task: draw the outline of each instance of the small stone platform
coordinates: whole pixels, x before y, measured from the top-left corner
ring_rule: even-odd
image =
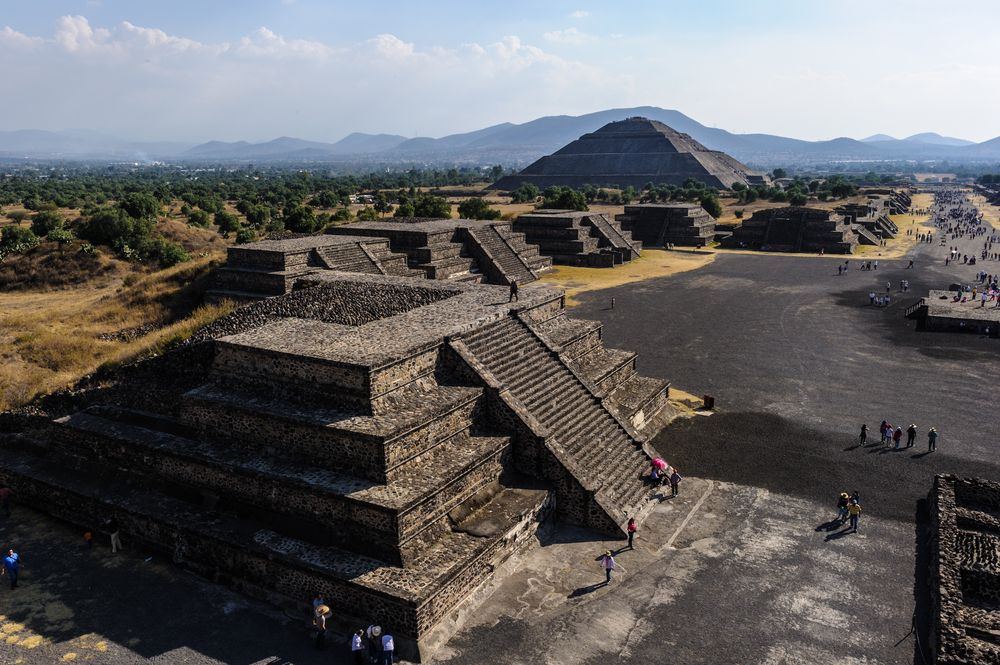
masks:
[[[851,221],[843,215],[816,208],[793,206],[758,210],[733,231],[731,236],[723,240],[724,247],[783,252],[823,252],[835,254],[851,254],[858,243],[858,232],[852,225]]]
[[[625,206],[624,213],[614,217],[625,231],[630,232],[633,238],[642,242],[644,246],[664,247],[668,244],[685,246],[704,247],[716,238],[716,220],[698,204],[641,204]]]
[[[594,267],[613,267],[630,261],[641,254],[642,242],[634,239],[629,231],[623,230],[619,222],[611,220],[604,214],[567,210],[541,209],[528,214],[520,215],[514,223],[514,229],[524,234],[527,242],[538,246],[541,254],[558,264]]]
[[[636,353],[603,347],[600,323],[568,318],[560,290],[529,283],[511,304],[507,287],[321,270],[297,277],[291,292],[242,306],[163,355],[118,370],[29,412],[0,417],[0,482],[14,488],[19,501],[92,531],[113,516],[130,539],[165,553],[178,564],[251,595],[301,608],[315,592],[323,593],[336,616],[361,626],[375,621],[393,633],[404,657],[421,658],[449,631],[453,618],[511,555],[532,544],[540,524],[552,517],[619,539],[630,516],[641,521],[651,505],[647,473],[654,451],[648,443],[665,421],[669,383],[638,375]],[[310,239],[291,243],[304,252],[317,251]],[[268,258],[266,246],[248,256]],[[286,244],[273,254],[286,258]]]
[[[908,308],[905,313],[906,317],[917,321],[917,330],[971,333],[993,337],[1000,337],[1000,309],[995,298],[987,300],[984,307],[978,293],[974,299],[971,292],[932,290],[927,296]]]
[[[931,585],[933,620],[930,645],[938,665],[967,665],[1000,662],[1000,483],[980,479],[937,476],[929,496],[931,523]]]

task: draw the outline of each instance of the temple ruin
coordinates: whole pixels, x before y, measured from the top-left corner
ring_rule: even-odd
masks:
[[[716,220],[698,204],[671,203],[667,204],[648,204],[626,205],[623,214],[616,215],[616,219],[626,231],[630,232],[633,238],[642,242],[644,246],[662,247],[672,245],[703,247],[714,241],[716,237]]]
[[[732,235],[722,242],[727,247],[782,252],[818,252],[851,254],[858,243],[859,233],[844,215],[817,208],[792,206],[758,210],[733,231]]]
[[[623,230],[619,223],[599,213],[551,209],[539,209],[531,213],[520,215],[514,223],[513,228],[524,236],[527,243],[537,246],[541,254],[557,264],[596,267],[610,267],[629,262],[641,254],[642,243],[634,239],[628,231]]]
[[[528,182],[542,189],[552,186],[582,187],[587,185],[642,189],[647,183],[681,185],[688,179],[699,181],[710,187],[726,189],[738,183],[750,186],[767,183],[766,176],[753,172],[750,168],[723,152],[710,150],[686,134],[681,133],[660,122],[641,117],[634,117],[608,124],[593,132],[584,135],[552,154],[541,158],[517,174],[504,177],[492,185],[491,189],[511,191]]]
[[[980,479],[937,476],[929,496],[931,529],[930,557],[932,620],[930,644],[934,662],[940,665],[965,665],[1000,662],[1000,483]]]
[[[497,574],[511,555],[534,542],[536,530],[548,519],[564,520],[617,539],[630,516],[642,520],[652,502],[646,478],[653,451],[649,442],[669,417],[667,382],[637,374],[635,353],[603,347],[599,322],[569,318],[561,291],[533,284],[521,290],[519,301],[508,303],[508,288],[457,281],[321,270],[296,277],[288,293],[245,305],[164,354],[100,375],[66,395],[47,398],[27,412],[0,416],[0,480],[14,489],[20,502],[87,529],[96,529],[113,516],[130,539],[164,553],[178,564],[248,594],[301,608],[314,593],[322,593],[336,616],[356,626],[376,622],[394,634],[403,657],[422,658],[457,628],[474,592]],[[357,239],[365,253],[398,265],[383,246]],[[305,253],[339,251],[343,244],[319,244],[295,243]],[[282,264],[264,262],[263,268],[289,273],[303,265],[299,256]]]

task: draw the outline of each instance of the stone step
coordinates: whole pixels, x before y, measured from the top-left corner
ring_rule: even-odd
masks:
[[[117,468],[200,491],[208,491],[239,506],[251,506],[261,510],[256,516],[280,532],[289,519],[313,523],[315,529],[327,531],[327,541],[390,561],[403,562],[406,542],[501,475],[510,442],[508,437],[474,436],[463,430],[442,442],[424,463],[408,465],[407,473],[388,485],[378,485],[364,478],[272,457],[248,457],[220,442],[189,438],[88,412],[83,412],[58,420],[71,432],[88,436],[69,436],[53,443],[53,449],[67,452],[107,468]],[[365,516],[381,516],[370,524],[364,524]]]
[[[553,317],[540,324],[532,324],[533,329],[541,336],[546,338],[552,344],[561,348],[561,353],[568,358],[573,358],[600,344],[601,334],[603,324],[597,321],[592,321],[570,317],[561,312],[558,316]]]
[[[481,535],[460,531],[447,531],[435,546],[421,550],[420,565],[403,568],[332,546],[325,546],[277,534],[253,522],[190,504],[148,488],[118,483],[98,471],[86,477],[41,458],[15,451],[6,451],[0,463],[0,479],[14,490],[22,503],[89,530],[112,516],[119,522],[126,543],[139,543],[163,553],[178,565],[231,586],[243,593],[296,607],[311,593],[322,593],[336,615],[358,626],[374,623],[392,627],[400,656],[419,659],[420,638],[488,579],[493,570],[530,539],[551,503],[545,490],[512,488],[499,494],[489,514],[495,526]],[[470,526],[480,519],[474,514]]]
[[[618,411],[623,420],[630,422],[638,430],[642,431],[646,424],[653,420],[667,404],[667,400],[669,389],[669,383],[660,379],[634,374],[608,394],[608,399]]]
[[[390,482],[407,471],[407,466],[432,449],[441,441],[457,432],[470,429],[478,415],[483,393],[482,388],[443,386],[402,394],[395,410],[388,414],[373,415],[353,410],[324,409],[290,400],[282,396],[242,392],[229,386],[224,387],[208,384],[185,393],[180,406],[180,420],[193,430],[213,439],[223,440],[244,455],[274,455],[327,469],[345,471],[380,483]]]
[[[572,360],[572,364],[576,370],[606,392],[612,391],[633,375],[635,374],[635,365],[637,354],[632,352],[595,346]]]

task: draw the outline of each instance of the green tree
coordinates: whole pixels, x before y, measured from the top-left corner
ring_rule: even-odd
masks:
[[[53,231],[64,228],[64,218],[55,211],[44,211],[38,213],[32,218],[31,227],[32,231],[36,236],[41,237],[47,236]]]
[[[305,205],[297,205],[285,216],[284,223],[286,228],[292,231],[302,233],[311,233],[317,230],[318,226],[318,221],[313,208]]]
[[[808,199],[806,195],[797,191],[789,196],[789,201],[790,205],[795,206],[805,206]]]
[[[366,206],[357,211],[356,219],[360,221],[374,221],[379,219],[379,213],[372,207]]]
[[[29,213],[24,210],[15,210],[7,213],[6,217],[12,221],[16,224],[19,224],[29,217]]]
[[[719,218],[722,214],[722,207],[717,195],[714,193],[707,194],[701,197],[700,204],[704,210],[714,217]]]
[[[249,224],[254,227],[259,228],[265,227],[271,219],[272,213],[271,208],[264,204],[256,204],[249,207],[244,213]]]
[[[127,214],[134,219],[154,219],[159,215],[161,208],[160,202],[150,194],[142,192],[130,192],[122,197],[119,203],[119,207]]]
[[[24,252],[38,244],[38,238],[30,228],[15,226],[5,226],[0,234],[0,260],[7,254]]]
[[[384,193],[379,192],[376,197],[374,204],[374,209],[383,217],[389,212],[391,212],[393,208]]]
[[[132,217],[119,208],[106,207],[98,209],[90,216],[81,220],[75,229],[78,237],[96,245],[102,245],[111,247],[119,251],[126,246],[134,248],[140,246],[150,235],[153,224],[149,219],[138,219]]]
[[[543,200],[539,207],[541,208],[573,210],[578,211],[585,211],[589,209],[584,196],[581,192],[565,187],[554,186],[547,188],[543,193]]]
[[[539,188],[533,184],[529,183],[524,183],[511,192],[511,201],[514,203],[528,203],[536,201],[540,194]]]
[[[474,197],[465,200],[460,203],[458,207],[459,216],[464,219],[485,220],[490,220],[499,219],[501,215],[500,210],[490,207],[487,201],[480,197]]]
[[[241,227],[239,220],[237,216],[224,210],[214,213],[214,222],[219,229],[220,233],[226,234],[238,231]]]
[[[785,169],[781,168],[775,168],[772,172],[772,177],[776,179],[783,178],[787,177],[787,173]]]
[[[211,219],[209,214],[205,211],[194,207],[188,215],[188,223],[196,227],[206,228],[210,225]]]

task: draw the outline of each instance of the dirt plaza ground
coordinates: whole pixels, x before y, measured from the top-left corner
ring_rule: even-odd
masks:
[[[539,547],[511,561],[509,574],[437,658],[452,664],[655,662],[712,663],[920,663],[910,618],[924,626],[921,502],[935,473],[948,472],[999,479],[989,381],[1000,371],[998,341],[967,335],[920,333],[901,315],[925,290],[971,279],[976,270],[998,271],[1000,264],[943,267],[944,249],[935,244],[916,246],[912,271],[904,258],[881,263],[878,271],[860,271],[854,258],[846,275],[838,276],[836,258],[720,254],[702,269],[580,294],[574,315],[603,321],[607,345],[638,351],[641,372],[667,378],[680,388],[717,397],[718,413],[677,421],[659,436],[655,446],[686,476],[678,499],[662,499],[641,529],[635,551],[622,551],[614,583],[604,587],[596,559],[606,547],[622,547],[568,527],[551,530]],[[0,662],[189,663],[347,663],[343,643],[316,654],[302,620],[212,585],[134,549],[113,558],[102,541],[88,554],[75,530],[17,508],[12,519],[0,522],[0,540],[17,543],[25,559],[25,575],[18,591],[0,590]],[[861,422],[876,432],[882,418],[921,429],[916,448],[899,452],[855,445]],[[859,534],[830,527],[836,494],[858,489],[866,509]],[[869,306],[868,291],[884,292],[888,280],[894,300],[888,308]],[[925,433],[932,425],[941,432],[938,452],[926,456]],[[899,293],[899,279],[910,279],[910,291]]]

